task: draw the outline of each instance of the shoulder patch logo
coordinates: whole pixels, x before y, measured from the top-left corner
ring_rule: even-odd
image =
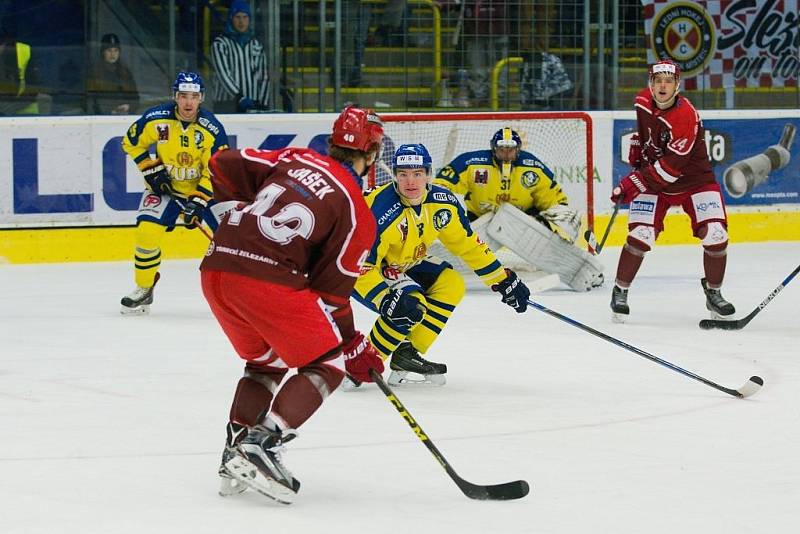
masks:
[[[198,131],[194,131],[194,138],[195,146],[199,149],[201,149],[204,140],[204,136],[202,132]]]
[[[449,224],[452,218],[452,215],[450,211],[446,209],[440,209],[434,214],[433,219],[433,225],[436,230],[440,231]]]
[[[527,171],[522,174],[521,179],[522,185],[526,188],[532,188],[538,183],[539,179],[538,175],[532,171]]]
[[[158,142],[165,142],[169,140],[169,124],[158,124],[155,125],[158,137]]]

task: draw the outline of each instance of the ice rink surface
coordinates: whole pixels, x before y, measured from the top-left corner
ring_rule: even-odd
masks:
[[[242,368],[201,297],[196,261],[165,261],[151,316],[123,317],[118,314],[119,298],[132,289],[132,263],[0,266],[0,531],[4,533],[202,533],[247,532],[317,534],[374,532],[397,533],[794,533],[800,531],[800,335],[798,327],[800,280],[792,283],[741,332],[701,331],[696,324],[707,315],[700,283],[702,263],[700,246],[663,246],[649,254],[629,295],[632,317],[625,326],[610,322],[610,285],[586,295],[554,289],[535,296],[537,302],[722,385],[737,389],[753,374],[763,376],[766,386],[750,400],[736,399],[533,309],[518,316],[490,292],[470,292],[427,357],[449,364],[445,388],[397,389],[396,393],[462,477],[477,484],[497,483],[523,478],[531,483],[531,495],[514,502],[479,502],[466,499],[374,385],[354,393],[336,392],[289,446],[284,462],[304,484],[293,506],[275,505],[253,492],[227,499],[217,496],[217,471],[230,401]],[[799,263],[800,242],[731,245],[724,295],[736,305],[738,318],[753,310]],[[620,249],[609,248],[601,256],[611,281]],[[355,303],[358,327],[368,331],[373,316]]]

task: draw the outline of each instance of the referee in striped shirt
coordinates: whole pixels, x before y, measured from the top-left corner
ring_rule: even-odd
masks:
[[[251,111],[268,109],[269,89],[269,78],[267,69],[266,58],[262,44],[257,40],[250,29],[251,13],[249,2],[242,0],[234,0],[229,11],[227,24],[223,34],[215,38],[212,44],[211,59],[215,71],[212,95],[214,113],[244,113]]]

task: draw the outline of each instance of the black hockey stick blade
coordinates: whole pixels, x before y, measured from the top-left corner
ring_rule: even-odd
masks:
[[[599,255],[603,248],[606,242],[615,219],[620,208],[620,204],[616,203],[608,224],[604,232],[604,234],[599,244],[598,243],[592,230],[590,229],[585,232],[584,236],[589,246],[595,255]]]
[[[738,398],[746,398],[756,393],[763,385],[763,378],[756,376],[751,376],[748,382],[737,390],[725,387],[692,372],[682,368],[668,361],[593,328],[548,308],[532,300],[527,300],[528,304],[533,307],[582,330],[614,344],[685,376],[703,383],[713,388]]]
[[[370,375],[375,383],[411,428],[417,436],[460,489],[464,495],[471,499],[480,500],[513,500],[525,497],[531,491],[527,481],[521,480],[493,485],[478,485],[467,481],[460,477],[416,421],[378,373],[374,369],[370,369]]]
[[[729,320],[707,319],[701,320],[699,324],[700,328],[707,330],[712,329],[735,330],[739,330],[743,328],[764,308],[782,291],[800,271],[800,265],[792,271],[760,304],[744,318],[737,320]]]

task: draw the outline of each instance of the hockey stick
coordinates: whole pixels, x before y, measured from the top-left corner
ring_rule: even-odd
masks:
[[[433,455],[439,464],[443,467],[450,477],[468,498],[479,500],[511,500],[523,498],[529,493],[529,484],[523,480],[493,485],[476,485],[461,478],[456,472],[427,435],[388,386],[380,374],[370,368],[370,375],[387,398],[409,425],[417,436]]]
[[[707,330],[717,328],[725,330],[739,330],[743,328],[786,286],[800,271],[800,265],[780,284],[750,313],[746,317],[736,320],[728,320],[706,319],[701,320],[699,324],[700,328]]]
[[[760,390],[763,385],[763,379],[758,376],[751,376],[745,384],[737,389],[731,389],[720,385],[647,352],[583,324],[533,301],[528,299],[528,304],[539,310],[603,339],[637,354],[663,366],[673,370],[688,377],[696,380],[716,389],[738,398],[745,398],[751,396]]]
[[[193,226],[199,230],[209,241],[213,241],[212,235],[203,227],[201,222],[200,224]],[[175,201],[181,209],[181,210],[185,212],[186,206],[179,198],[173,197]]]
[[[616,217],[620,208],[620,204],[616,203],[610,219],[603,236],[599,244],[597,243],[595,235],[591,229],[587,230],[584,235],[586,241],[593,251],[595,255],[599,255],[602,249],[605,244]]]

